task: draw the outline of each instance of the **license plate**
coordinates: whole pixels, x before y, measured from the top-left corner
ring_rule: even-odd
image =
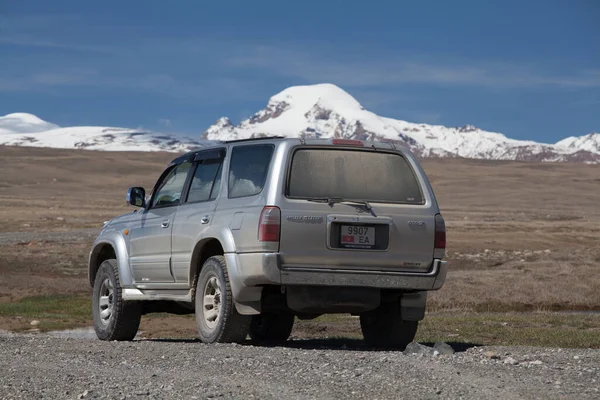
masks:
[[[375,246],[375,227],[341,225],[341,234],[340,243],[342,247],[349,248],[357,248],[370,249]]]

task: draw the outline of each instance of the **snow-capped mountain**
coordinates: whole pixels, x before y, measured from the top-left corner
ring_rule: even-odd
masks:
[[[58,128],[57,125],[44,121],[36,116],[31,114],[23,113],[13,113],[0,117],[0,135],[6,134],[23,133],[33,133],[46,131]]]
[[[500,133],[488,132],[470,125],[454,127],[413,123],[379,116],[365,109],[356,99],[340,88],[331,84],[290,87],[270,98],[266,107],[236,126],[226,117],[221,118],[203,133],[202,138],[213,140],[227,140],[276,135],[290,137],[329,137],[398,142],[409,146],[413,152],[426,157],[457,157],[503,160],[560,161],[600,162],[600,151],[597,137],[595,147],[582,137],[565,139],[557,144],[547,144],[511,139]]]
[[[201,147],[206,144],[187,138],[133,129],[91,126],[61,127],[44,121],[31,114],[21,113],[13,113],[0,118],[0,144],[20,146],[63,148],[74,148],[94,150],[121,151],[161,151],[182,152]]]
[[[45,121],[31,114],[21,113],[8,114],[0,118],[0,145],[5,145],[123,151],[163,151],[182,152],[201,147],[212,141],[230,140],[266,136],[305,137],[330,137],[393,142],[403,144],[421,157],[460,157],[482,159],[536,161],[567,161],[600,163],[600,133],[592,133],[579,137],[570,137],[553,144],[548,144],[511,139],[500,133],[488,132],[470,125],[451,127],[414,123],[379,116],[367,110],[347,92],[332,84],[289,87],[271,98],[266,107],[236,126],[226,117],[221,118],[202,134],[199,141],[187,138],[136,129],[91,126],[61,127]]]
[[[578,137],[569,137],[560,141],[556,143],[556,145],[570,149],[579,150],[584,150],[595,153],[600,153],[600,133],[590,133],[590,134]]]

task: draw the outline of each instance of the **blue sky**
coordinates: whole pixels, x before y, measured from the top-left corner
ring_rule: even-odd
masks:
[[[387,117],[451,126],[470,124],[515,138],[554,142],[566,136],[581,135],[600,129],[600,0],[463,1],[229,1],[36,1],[4,0],[0,4],[0,116],[12,112],[29,112],[62,126],[86,124],[144,128],[196,137],[221,116],[229,116],[235,123],[264,107],[269,97],[291,85],[330,82],[339,85],[370,110]]]

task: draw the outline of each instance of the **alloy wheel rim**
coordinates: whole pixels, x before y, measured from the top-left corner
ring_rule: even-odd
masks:
[[[99,311],[100,321],[103,325],[108,325],[113,315],[114,287],[110,279],[106,278],[102,283],[100,290],[98,306]]]
[[[221,289],[217,277],[213,276],[206,282],[203,295],[203,312],[204,320],[208,328],[213,329],[217,326],[220,318],[221,304]]]

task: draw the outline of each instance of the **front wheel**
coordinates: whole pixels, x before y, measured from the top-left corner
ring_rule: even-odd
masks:
[[[294,320],[294,315],[290,312],[281,311],[283,312],[262,313],[262,314],[252,316],[252,321],[250,327],[250,336],[252,340],[256,342],[281,341],[286,341],[289,337],[293,328]]]
[[[399,303],[383,303],[377,309],[361,314],[360,319],[361,328],[365,341],[369,346],[381,348],[390,348],[404,350],[409,343],[413,341],[417,331],[418,325],[418,321],[413,321],[403,320],[401,317]]]
[[[131,340],[136,336],[139,326],[141,318],[141,306],[139,302],[133,301],[124,301],[122,297],[122,290],[118,275],[117,259],[110,259],[105,261],[100,265],[95,278],[92,301],[94,329],[98,338],[102,340]]]
[[[242,342],[247,338],[251,317],[239,314],[236,310],[229,280],[225,258],[221,256],[212,256],[203,265],[196,284],[195,305],[196,323],[199,336],[204,343],[219,343]]]

